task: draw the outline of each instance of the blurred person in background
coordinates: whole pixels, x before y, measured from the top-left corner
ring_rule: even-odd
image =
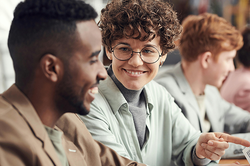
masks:
[[[223,98],[229,102],[234,104],[239,107],[250,112],[250,26],[249,26],[244,29],[242,33],[244,45],[243,46],[240,50],[238,50],[236,58],[237,58],[241,66],[235,71],[231,73],[230,74],[229,76],[223,84],[220,90],[220,92]]]
[[[224,19],[214,14],[205,13],[200,15],[189,15],[183,22],[183,31],[180,39],[180,43],[179,47],[181,55],[181,62],[177,64],[171,69],[162,72],[155,79],[159,84],[163,85],[174,98],[177,105],[181,108],[182,112],[194,127],[204,133],[211,132],[225,132],[245,139],[250,140],[250,113],[224,100],[219,93],[218,89],[226,79],[230,72],[234,71],[234,67],[233,60],[236,54],[236,51],[242,47],[243,43],[242,37],[240,33],[237,29]],[[243,146],[231,144],[222,157],[225,158],[245,158],[242,152]]]

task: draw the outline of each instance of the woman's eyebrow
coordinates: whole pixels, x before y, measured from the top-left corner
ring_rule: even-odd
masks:
[[[151,44],[145,44],[144,47],[148,47],[146,46],[152,47],[152,46],[157,48],[158,46],[159,45]]]
[[[119,42],[115,45],[121,44],[128,45],[130,46],[131,45],[125,42]]]

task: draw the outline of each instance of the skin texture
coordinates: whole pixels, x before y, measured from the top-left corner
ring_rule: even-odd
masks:
[[[238,137],[233,136],[223,133],[218,133],[214,132],[216,133],[202,133],[196,145],[196,155],[200,158],[207,158],[213,160],[219,160],[221,156],[225,154],[225,148],[226,150],[229,146],[228,142],[234,143],[236,144],[240,144],[244,146],[249,147],[250,146],[250,142],[246,140],[242,139]]]
[[[132,58],[127,61],[121,61],[115,58],[113,53],[107,51],[107,54],[110,59],[112,59],[112,67],[113,71],[117,78],[127,89],[134,90],[138,90],[142,88],[155,77],[158,71],[159,67],[161,61],[165,61],[166,57],[166,55],[162,56],[157,62],[152,64],[148,64],[142,61],[139,53],[133,53],[133,54]],[[144,47],[149,45],[154,47],[157,48],[160,53],[161,49],[159,44],[160,42],[160,37],[156,37],[151,41],[142,41],[130,38],[129,39],[125,38],[124,38],[114,41],[113,46],[114,46],[120,43],[125,43],[131,46],[132,50],[136,52],[140,52]],[[131,72],[137,73],[138,74],[132,74]]]
[[[215,87],[219,88],[228,76],[230,72],[234,71],[235,70],[233,62],[233,60],[236,54],[236,50],[231,50],[233,51],[224,51],[220,53],[218,57],[219,57],[218,60],[211,59],[211,62],[208,67],[205,74],[209,79],[205,80],[205,83],[211,85],[215,86]]]
[[[83,115],[88,113],[90,108],[90,104],[94,99],[94,95],[96,92],[99,80],[105,79],[107,75],[106,71],[102,64],[98,59],[98,55],[101,49],[101,33],[94,20],[77,22],[77,31],[76,31],[78,39],[75,44],[75,48],[70,58],[66,61],[51,54],[47,54],[42,57],[37,68],[36,68],[34,80],[27,91],[23,90],[26,95],[30,100],[37,112],[42,122],[49,127],[53,127],[58,119],[66,112],[78,113]]]
[[[220,53],[219,54],[218,59],[214,59],[211,52],[205,52],[199,55],[197,59],[195,61],[189,62],[183,59],[182,59],[181,63],[184,74],[190,85],[194,94],[197,95],[203,94],[205,88],[207,84],[219,88],[228,76],[230,72],[234,71],[234,67],[233,60],[236,54],[236,50],[231,50],[233,51],[224,51]]]
[[[99,90],[97,86],[100,80],[106,78],[106,71],[104,71],[102,64],[98,58],[100,51],[101,40],[101,36],[100,32],[95,24],[96,23],[92,21],[87,23],[80,23],[77,25],[80,38],[79,42],[77,46],[74,54],[68,63],[65,67],[65,73],[63,77],[58,86],[57,91],[62,99],[63,100],[65,99],[77,109],[76,113],[83,115],[89,114],[90,107],[90,103],[94,100],[94,96],[95,90]],[[60,107],[61,102],[59,98],[58,107]]]

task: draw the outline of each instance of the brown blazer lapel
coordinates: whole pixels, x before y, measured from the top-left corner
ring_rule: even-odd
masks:
[[[64,136],[63,135],[62,141],[64,149],[66,153],[67,158],[70,166],[87,166],[87,164],[84,159],[83,156],[80,151],[71,141],[67,140],[68,139]]]
[[[3,93],[3,97],[15,108],[24,119],[27,123],[30,128],[31,131],[37,139],[41,141],[43,147],[45,152],[51,160],[55,166],[61,166],[61,163],[50,140],[44,127],[34,108],[30,102],[24,94],[14,85],[12,85],[8,90]],[[34,145],[35,149],[37,145]]]
[[[60,161],[57,155],[53,145],[51,142],[51,141],[48,136],[46,132],[46,135],[44,139],[45,140],[40,140],[44,143],[43,146],[44,144],[44,149],[46,153],[51,160],[54,164],[54,165],[58,166],[62,166]]]

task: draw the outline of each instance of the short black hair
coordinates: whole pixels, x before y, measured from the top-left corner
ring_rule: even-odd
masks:
[[[81,21],[94,20],[97,16],[96,11],[88,4],[81,0],[25,0],[24,2],[20,2],[15,9],[14,16],[11,26],[8,39],[8,45],[11,57],[12,58],[16,76],[16,83],[19,82],[24,84],[32,80],[34,70],[37,66],[42,56],[48,53],[52,54],[61,58],[68,58],[73,51],[75,42],[77,41],[76,32],[76,23]]]
[[[237,56],[237,57],[240,63],[243,64],[244,67],[249,68],[250,66],[250,26],[247,26],[243,31],[242,33],[244,45],[243,46],[239,51],[238,49]]]

